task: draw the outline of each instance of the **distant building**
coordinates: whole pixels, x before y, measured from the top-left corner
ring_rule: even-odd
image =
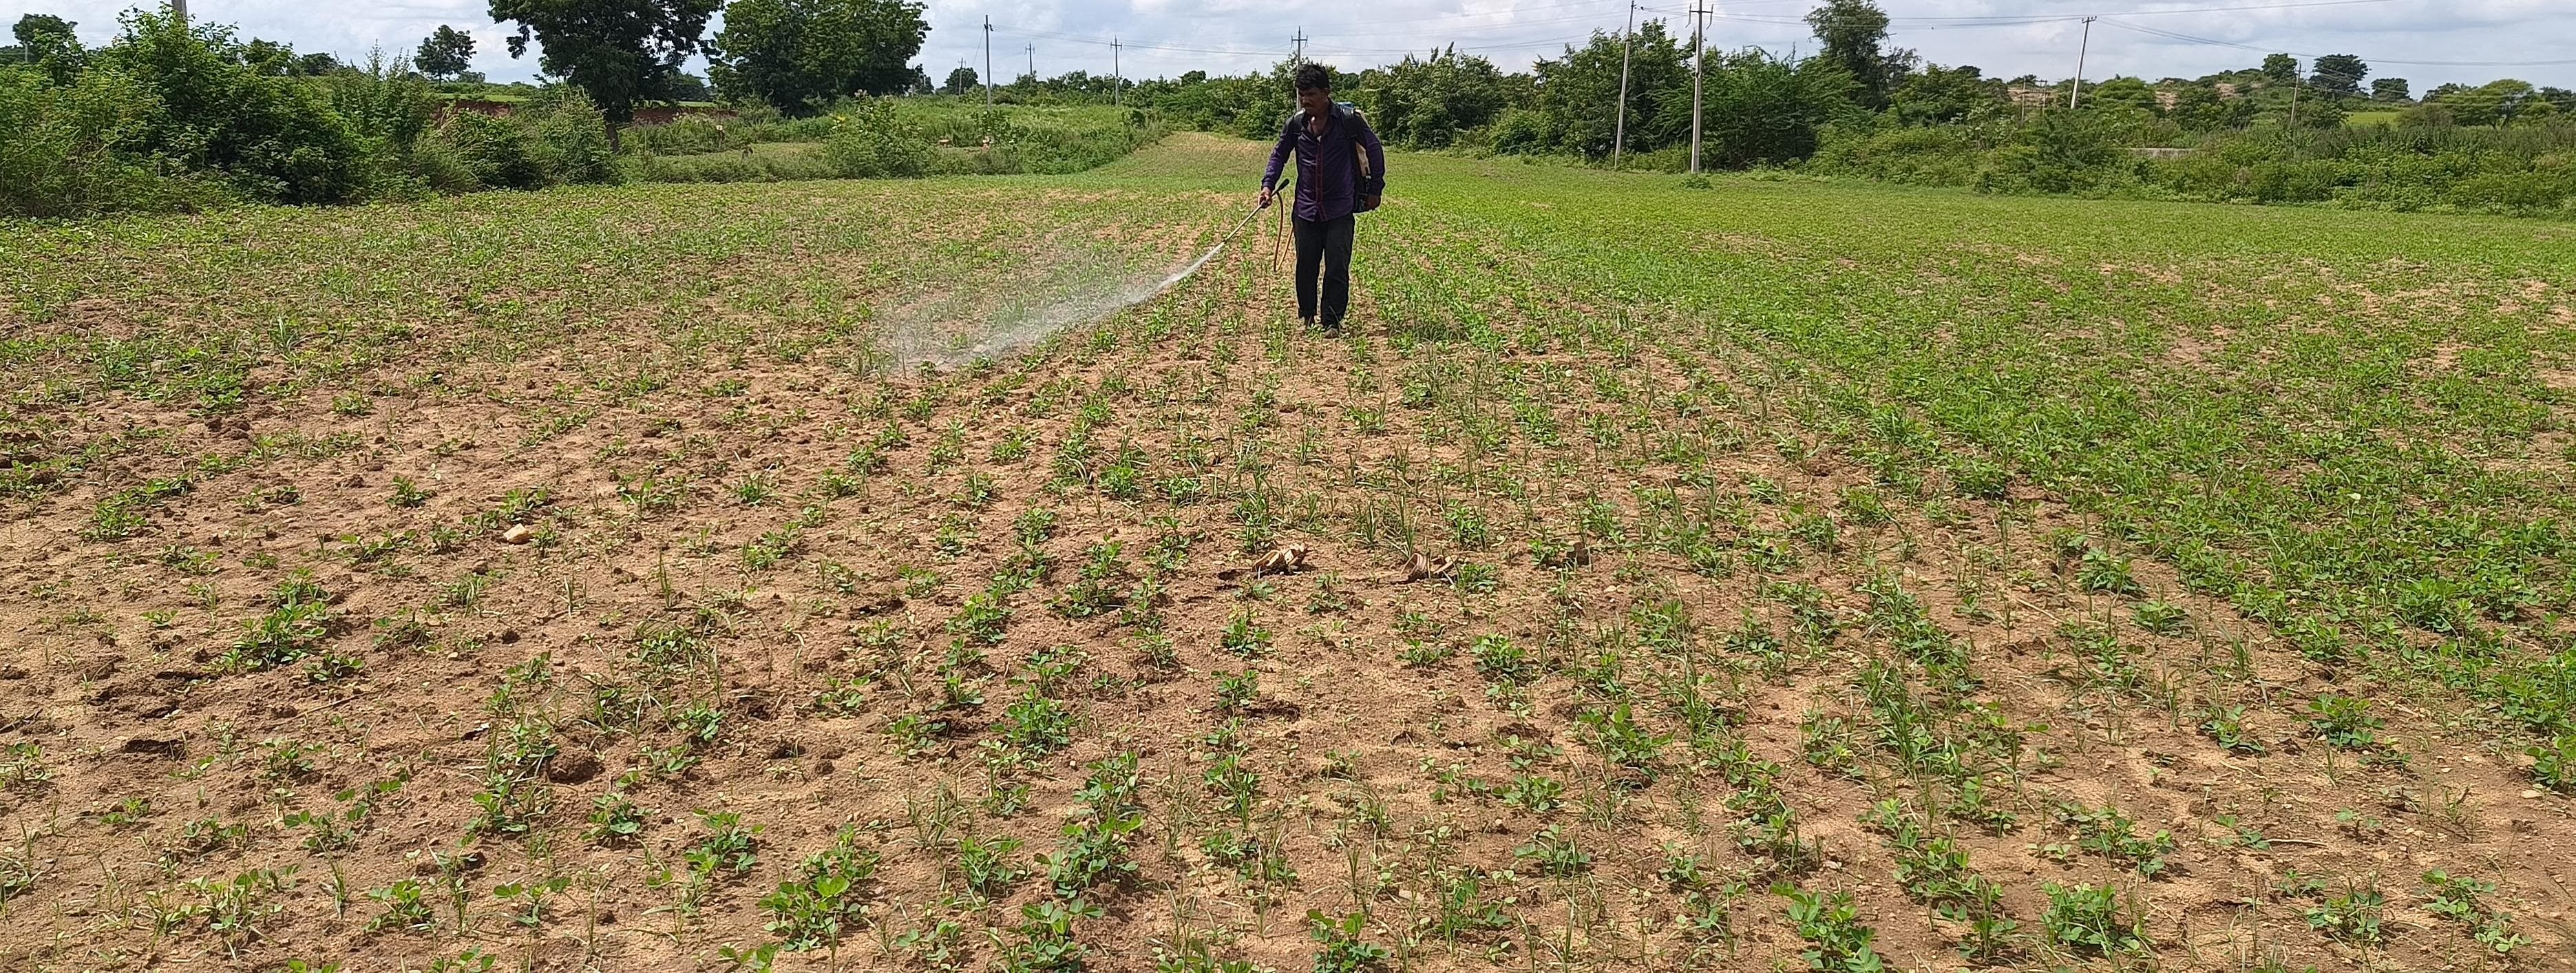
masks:
[[[2024,109],[2052,107],[2062,99],[2055,92],[2047,88],[2024,86],[2012,86],[2007,89],[2007,97],[2019,107]]]

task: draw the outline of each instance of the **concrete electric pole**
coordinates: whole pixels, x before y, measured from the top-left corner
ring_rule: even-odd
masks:
[[[2089,52],[2089,26],[2098,18],[2087,15],[2083,20],[2083,33],[2079,48],[2079,62],[2070,96],[2070,110],[2077,107],[2084,74],[2086,57]]]
[[[1706,44],[1704,36],[1706,18],[1711,12],[1703,2],[1694,6],[1695,21],[1693,59],[1694,69],[1693,107],[1689,171],[1693,176],[1700,172],[1702,148],[1702,98]]]
[[[1623,30],[1623,54],[1621,80],[1614,127],[1613,170],[1618,168],[1624,143],[1624,119],[1628,94],[1634,23],[1636,8],[1635,1],[1631,0],[1628,11],[1627,25]]]

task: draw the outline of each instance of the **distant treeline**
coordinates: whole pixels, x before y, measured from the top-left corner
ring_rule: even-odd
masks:
[[[1702,84],[1703,168],[1772,168],[2008,193],[2070,193],[2538,214],[2576,214],[2576,94],[2509,79],[2478,86],[2445,85],[2415,96],[2404,78],[2372,78],[2361,58],[2336,54],[2304,66],[2290,55],[2271,55],[2260,66],[2189,79],[2108,78],[2075,91],[2072,80],[1991,79],[1975,66],[1940,67],[1885,45],[1887,17],[1866,0],[1834,0],[1811,14],[1821,53],[1797,60],[1756,49],[1707,52]],[[1600,33],[1523,73],[1504,73],[1486,59],[1444,50],[1337,76],[1336,97],[1362,107],[1382,136],[1400,147],[1569,157],[1599,164],[1612,157],[1623,50],[1618,35]],[[1622,166],[1668,171],[1687,169],[1693,82],[1691,42],[1650,21],[1636,31],[1630,61]],[[1171,124],[1261,138],[1273,134],[1287,111],[1287,63],[1264,74],[1141,81],[1114,89],[1125,104],[1148,107]],[[1024,77],[995,91],[1005,101],[1039,103],[1107,100],[1111,79],[1077,72],[1045,81]],[[950,90],[967,91],[972,73],[952,76]],[[2177,149],[2149,157],[2135,148]]]
[[[911,63],[929,29],[911,0],[735,0],[711,46],[713,86],[677,69],[699,40],[669,37],[654,59],[606,73],[576,55],[636,40],[596,35],[601,25],[499,3],[536,20],[532,35],[563,83],[488,87],[467,69],[473,39],[441,26],[406,65],[376,55],[361,67],[147,11],[129,11],[112,46],[84,51],[60,18],[28,14],[0,55],[0,215],[51,217],[195,207],[223,201],[326,203],[623,179],[720,180],[977,172],[1070,172],[1129,151],[1174,126],[1268,138],[1290,110],[1289,63],[1255,74],[1127,81],[1080,71],[994,86],[992,96],[1017,111],[983,112],[981,79],[961,66],[938,85]],[[2402,78],[2374,78],[2360,57],[2271,55],[2254,67],[2191,79],[2114,77],[2077,89],[2072,80],[1991,79],[1975,66],[1936,66],[1886,44],[1888,17],[1868,0],[1829,0],[1809,15],[1818,53],[1797,59],[1758,49],[1698,52],[1660,20],[1639,25],[1630,44],[1605,31],[1517,73],[1450,48],[1336,76],[1335,97],[1358,104],[1387,141],[1402,148],[1553,157],[1663,171],[1687,169],[1697,53],[1703,168],[1786,170],[2012,193],[2070,193],[2545,214],[2576,214],[2576,92],[2507,80],[2414,93]],[[618,132],[648,98],[723,99],[741,117],[631,130],[621,151]],[[447,96],[502,95],[518,106],[503,118],[438,110]],[[690,15],[701,30],[714,0],[648,0]],[[820,30],[845,42],[821,47],[796,42]]]

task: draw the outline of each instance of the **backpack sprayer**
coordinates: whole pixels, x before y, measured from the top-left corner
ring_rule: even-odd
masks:
[[[1227,246],[1234,242],[1267,205],[1257,205],[1205,254],[1125,306],[1132,306],[1157,296],[1193,275]],[[1381,203],[1385,179],[1370,166],[1364,147],[1354,143],[1352,147],[1359,177],[1354,213],[1363,213],[1375,210]],[[1277,202],[1280,195],[1292,191],[1296,181],[1290,174],[1272,189],[1272,202]],[[1285,240],[1284,216],[1291,207],[1282,207],[1280,239]],[[1274,250],[1274,265],[1279,256]]]

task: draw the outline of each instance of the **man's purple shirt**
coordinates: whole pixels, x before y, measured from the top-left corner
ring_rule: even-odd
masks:
[[[1324,133],[1319,136],[1311,133],[1299,114],[1285,123],[1260,185],[1266,189],[1275,186],[1292,150],[1298,164],[1293,213],[1297,218],[1315,223],[1339,219],[1354,213],[1359,179],[1353,144],[1359,145],[1367,154],[1370,172],[1384,174],[1383,145],[1357,111],[1337,108],[1328,115]]]

